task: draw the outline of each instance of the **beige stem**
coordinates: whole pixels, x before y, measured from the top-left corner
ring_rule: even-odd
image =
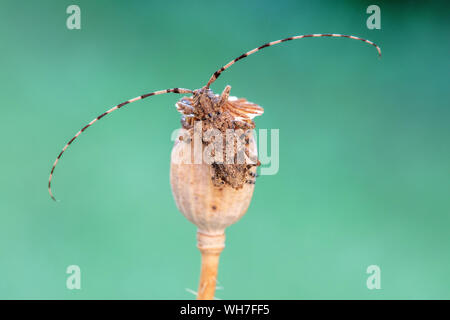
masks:
[[[197,299],[200,300],[213,300],[215,292],[219,261],[220,254],[224,248],[225,238],[225,234],[213,235],[206,234],[199,231],[197,233],[198,247],[201,253],[201,271]]]

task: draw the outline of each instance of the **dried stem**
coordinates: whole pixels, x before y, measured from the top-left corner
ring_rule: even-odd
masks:
[[[197,299],[200,300],[210,300],[214,299],[220,254],[224,248],[225,234],[215,235],[211,235],[200,232],[197,233],[198,247],[201,253],[201,271]]]

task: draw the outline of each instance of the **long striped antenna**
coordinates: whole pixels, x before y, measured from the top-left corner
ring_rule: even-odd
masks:
[[[49,178],[48,189],[50,195],[53,200],[56,201],[51,190],[51,184],[54,171],[57,164],[63,154],[66,150],[73,142],[78,136],[100,119],[116,110],[117,110],[126,105],[151,96],[164,94],[169,93],[177,93],[181,94],[188,93],[193,93],[193,91],[189,89],[177,88],[170,89],[162,90],[145,94],[126,101],[119,104],[108,110],[94,119],[85,126],[79,131],[75,135],[64,147],[57,157],[52,167]]]
[[[212,75],[207,84],[205,88],[209,88],[212,83],[221,75],[221,73],[230,67],[235,63],[240,60],[246,57],[259,51],[264,48],[272,46],[287,41],[305,38],[312,37],[340,37],[353,39],[362,41],[374,46],[377,50],[380,57],[381,55],[381,51],[380,47],[371,41],[358,37],[349,35],[333,34],[310,34],[308,35],[300,35],[287,38],[270,42],[263,45],[245,53],[231,61],[227,64],[218,70]]]

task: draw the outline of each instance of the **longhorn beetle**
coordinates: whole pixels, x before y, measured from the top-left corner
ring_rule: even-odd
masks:
[[[238,61],[243,59],[263,49],[280,43],[298,39],[313,37],[332,37],[347,38],[362,41],[371,45],[376,48],[381,58],[381,51],[380,47],[371,41],[356,36],[337,34],[310,34],[308,35],[299,35],[266,43],[252,50],[245,53],[234,59],[215,72],[204,87],[194,90],[182,88],[173,88],[147,93],[121,103],[106,111],[94,119],[77,132],[73,138],[66,144],[55,160],[50,173],[48,185],[48,190],[52,199],[56,201],[51,190],[51,183],[55,168],[62,155],[78,136],[100,119],[130,103],[152,96],[169,93],[186,94],[192,94],[195,101],[205,101],[205,99],[210,99],[214,95],[210,89],[210,87],[224,71]],[[228,110],[235,115],[237,121],[244,119],[250,119],[257,115],[262,113],[262,109],[252,104],[249,108],[248,104],[242,106],[238,106],[234,105],[235,110]],[[186,115],[194,114],[196,105],[190,105],[185,103],[182,99],[177,105],[179,111]],[[230,86],[227,86],[221,96],[221,100],[228,100],[232,101],[229,96]]]

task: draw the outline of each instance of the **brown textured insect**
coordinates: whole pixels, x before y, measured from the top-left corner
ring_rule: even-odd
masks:
[[[181,125],[188,133],[187,137],[180,135],[172,150],[171,179],[172,190],[178,208],[186,217],[198,227],[198,246],[202,254],[202,269],[198,295],[198,299],[212,299],[214,295],[219,255],[224,246],[224,229],[234,223],[246,212],[252,196],[256,177],[256,168],[259,164],[257,157],[256,146],[251,130],[255,127],[253,117],[263,114],[263,109],[259,106],[244,99],[230,96],[230,86],[226,86],[221,95],[215,95],[209,86],[227,69],[240,60],[262,49],[287,41],[311,37],[337,37],[348,38],[362,41],[374,46],[381,57],[381,50],[377,45],[368,40],[353,36],[337,34],[311,34],[309,35],[300,35],[270,42],[245,53],[234,59],[214,73],[204,87],[194,90],[179,88],[174,88],[147,93],[121,103],[103,113],[84,126],[64,147],[57,157],[51,169],[48,185],[48,190],[51,198],[55,200],[51,190],[51,183],[55,168],[62,155],[78,136],[100,119],[130,103],[152,96],[168,93],[191,94],[191,96],[184,97],[176,103],[177,110],[182,114]],[[224,133],[230,129],[243,131],[241,137],[245,146],[244,153],[252,161],[244,163],[229,163],[217,161],[193,164],[179,163],[174,159],[180,155],[186,156],[192,148],[192,141],[195,137],[196,123],[200,121],[204,124],[203,131],[209,128]],[[210,141],[201,138],[202,150],[209,147]]]

